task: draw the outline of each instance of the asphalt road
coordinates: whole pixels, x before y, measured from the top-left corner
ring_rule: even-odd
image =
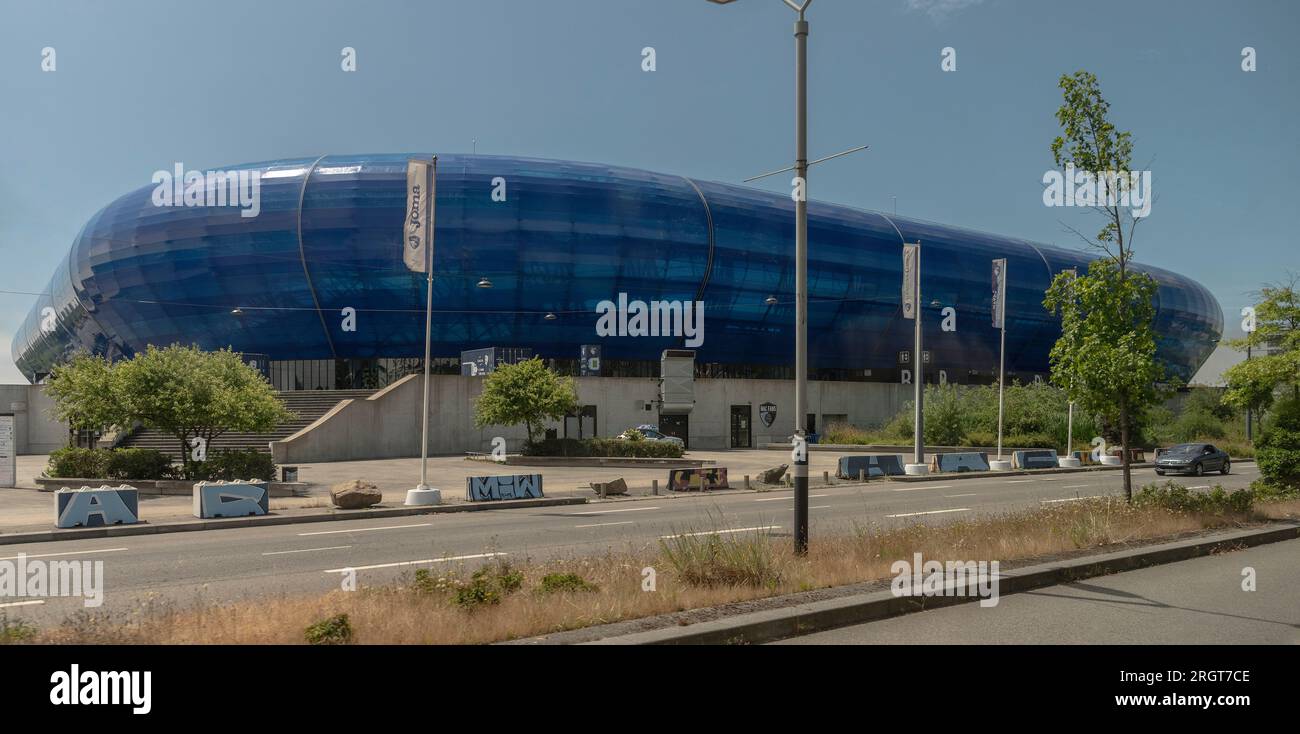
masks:
[[[0,560],[13,560],[21,553],[32,559],[104,561],[104,602],[99,611],[130,609],[142,598],[154,597],[185,604],[197,599],[223,601],[254,595],[324,591],[339,587],[342,568],[354,568],[361,586],[388,582],[413,569],[460,563],[476,565],[495,552],[512,559],[541,559],[654,547],[661,535],[702,531],[791,533],[792,491],[773,492],[667,496],[575,506],[357,520],[0,546]],[[1033,476],[935,480],[917,483],[886,482],[813,489],[811,499],[811,537],[864,523],[938,522],[1089,497],[1122,494],[1120,473],[1111,471]],[[47,623],[84,608],[81,598],[21,598],[0,596],[0,614]],[[1258,475],[1254,464],[1242,464],[1226,477],[1187,478],[1184,483],[1193,486],[1221,483],[1228,488],[1244,487]],[[1150,469],[1134,470],[1135,487],[1157,479]]]
[[[785,640],[773,644],[823,645],[944,644],[1300,644],[1300,540],[1292,540],[1001,597],[996,607],[983,608],[973,602]],[[1247,567],[1255,569],[1255,591],[1243,590],[1243,571]]]

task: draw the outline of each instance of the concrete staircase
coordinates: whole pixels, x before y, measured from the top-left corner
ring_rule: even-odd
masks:
[[[269,442],[286,438],[314,422],[344,399],[364,399],[375,393],[375,390],[304,390],[298,391],[279,392],[279,396],[289,410],[297,415],[296,419],[277,426],[273,431],[266,433],[228,433],[220,436],[208,447],[209,451],[224,449],[254,449],[262,453],[270,453]],[[141,429],[123,441],[120,447],[148,448],[155,449],[175,458],[180,449],[177,439],[168,434],[151,429]]]

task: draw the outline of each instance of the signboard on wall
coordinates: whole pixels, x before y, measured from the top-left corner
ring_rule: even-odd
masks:
[[[584,377],[601,376],[601,345],[582,345],[580,359],[580,376]]]
[[[16,420],[13,413],[1,413],[0,418],[0,487],[11,488],[16,486],[16,453],[17,449]]]

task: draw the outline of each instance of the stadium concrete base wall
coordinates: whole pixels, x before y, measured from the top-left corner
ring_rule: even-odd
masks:
[[[276,462],[281,464],[414,457],[420,454],[422,375],[411,375],[364,400],[347,400],[299,433],[270,445]],[[689,444],[691,449],[730,449],[730,406],[749,405],[753,448],[776,442],[787,442],[794,429],[792,380],[698,379],[694,382],[696,402],[689,419]],[[494,437],[504,437],[509,452],[517,452],[523,445],[526,432],[522,426],[476,428],[473,419],[475,402],[482,389],[482,377],[439,375],[431,379],[429,453],[442,455],[491,451]],[[888,383],[810,381],[809,386],[809,412],[816,414],[816,428],[822,432],[832,420],[844,420],[860,426],[880,425],[899,412],[913,395],[913,386]],[[596,436],[610,438],[637,424],[658,424],[658,378],[575,378],[580,405],[597,407]],[[771,427],[762,423],[760,404],[773,403],[777,411]],[[557,421],[546,424],[564,437],[564,426]],[[578,437],[571,422],[568,437]]]

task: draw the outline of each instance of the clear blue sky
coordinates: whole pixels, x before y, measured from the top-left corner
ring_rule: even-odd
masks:
[[[84,222],[99,208],[180,160],[190,169],[322,153],[436,151],[494,153],[598,161],[729,182],[786,165],[793,156],[793,13],[778,0],[744,0],[722,7],[700,0],[551,0],[373,1],[89,2],[0,0],[0,291],[42,289]],[[1196,278],[1216,294],[1233,325],[1250,292],[1289,268],[1300,272],[1297,121],[1300,111],[1300,4],[1289,0],[1100,0],[815,0],[810,10],[810,153],[814,158],[865,142],[872,150],[816,167],[810,177],[811,198],[881,210],[913,216],[1074,247],[1060,221],[1093,231],[1099,222],[1084,210],[1043,207],[1041,176],[1050,167],[1060,75],[1083,67],[1097,74],[1117,125],[1135,133],[1135,167],[1151,167],[1157,204],[1137,235],[1138,258]],[[21,381],[8,354],[12,334],[34,299],[0,292],[0,383]],[[340,48],[356,48],[358,72],[340,71]],[[1241,48],[1257,49],[1258,72],[1241,71]],[[56,48],[57,72],[41,72],[41,48]],[[957,72],[940,71],[941,48],[956,49]],[[641,50],[656,49],[657,71],[643,73]],[[772,178],[767,186],[786,191],[787,179]]]

